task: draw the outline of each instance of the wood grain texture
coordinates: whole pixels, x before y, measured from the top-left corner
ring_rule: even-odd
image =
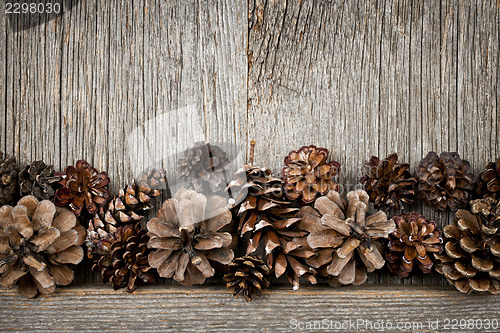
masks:
[[[257,139],[256,162],[280,173],[286,152],[312,143],[330,149],[332,158],[342,163],[340,181],[346,191],[357,187],[363,163],[372,155],[383,157],[394,151],[414,169],[428,151],[458,151],[462,157],[469,160],[476,174],[500,154],[499,130],[500,126],[499,77],[500,12],[498,1],[458,0],[426,1],[299,1],[229,0],[213,2],[140,0],[134,1],[73,0],[65,2],[65,14],[51,19],[38,18],[29,24],[18,16],[0,17],[0,83],[0,104],[6,107],[0,116],[0,147],[23,163],[40,158],[61,168],[83,157],[112,176],[112,189],[116,189],[148,166],[166,167],[170,181],[175,182],[175,167],[179,153],[199,139],[222,144],[241,164],[251,139]],[[411,209],[423,213],[443,227],[453,219],[453,213],[438,213],[416,203]],[[446,284],[441,276],[433,274],[428,276],[417,275],[404,283]],[[86,264],[78,268],[76,281],[89,282],[97,280]],[[403,283],[383,272],[370,275],[369,283]]]
[[[262,298],[256,298],[251,302],[233,298],[229,291],[221,287],[199,287],[187,288],[178,286],[141,288],[132,294],[121,291],[115,292],[110,288],[91,285],[80,286],[60,289],[54,294],[31,300],[20,297],[13,291],[0,293],[0,330],[73,331],[149,331],[200,332],[263,332],[320,331],[328,326],[312,326],[307,330],[307,323],[319,325],[322,320],[327,320],[327,324],[338,322],[363,320],[358,326],[335,330],[333,325],[328,331],[376,332],[386,331],[390,321],[395,332],[435,332],[450,331],[444,329],[445,319],[464,319],[497,320],[500,309],[500,296],[464,295],[448,287],[402,286],[384,285],[364,287],[326,288],[302,288],[294,292],[287,288],[277,288],[265,293]],[[457,328],[461,332],[477,332],[477,329]],[[429,327],[429,320],[434,323],[438,319],[438,329]],[[482,328],[481,332],[494,332],[499,330]],[[384,329],[374,323],[384,321]]]
[[[246,5],[239,1],[222,1],[213,6],[197,1],[123,1],[117,4],[106,1],[79,1],[73,9],[64,15],[64,24],[62,102],[62,136],[66,138],[61,147],[61,164],[72,163],[83,156],[100,169],[109,171],[115,189],[147,167],[153,166],[167,168],[169,178],[174,181],[176,156],[197,140],[225,143],[234,155],[240,148],[240,117],[246,113],[246,78],[245,19]]]
[[[5,129],[7,124],[6,121],[7,117],[6,96],[5,98],[7,86],[6,81],[6,64],[7,42],[7,17],[3,9],[0,13],[0,107],[4,109],[0,113],[0,128],[2,129],[0,133],[0,150],[6,151],[6,138],[7,132]]]
[[[13,155],[22,163],[43,158],[58,165],[60,152],[60,114],[61,38],[62,33],[60,17],[46,22],[39,16],[32,17],[17,15],[9,15],[10,23],[5,22],[6,46],[7,47],[6,60],[3,65],[7,73],[2,77],[5,84],[5,101],[6,121],[2,124],[5,140],[3,144],[8,154]],[[28,24],[32,27],[24,29]]]
[[[382,157],[396,151],[401,161],[409,162],[413,172],[428,151],[458,151],[462,158],[469,160],[476,174],[499,155],[499,107],[498,103],[499,57],[499,7],[497,1],[347,1],[343,2],[305,1],[256,1],[249,1],[248,137],[257,139],[257,161],[280,174],[287,152],[305,145],[314,144],[329,148],[333,158],[342,164],[340,181],[346,191],[357,187],[362,165],[371,155]],[[409,208],[434,220],[442,227],[453,221],[453,214],[436,212],[418,203]],[[409,283],[446,284],[440,275],[415,276]],[[375,274],[368,282],[401,283],[385,274]],[[268,140],[259,140],[262,132],[266,133],[273,145],[268,146]]]

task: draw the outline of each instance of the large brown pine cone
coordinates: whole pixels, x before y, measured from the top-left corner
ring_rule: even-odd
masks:
[[[413,186],[416,182],[415,178],[410,175],[408,163],[397,163],[398,157],[395,153],[390,155],[386,158],[380,161],[378,157],[372,156],[369,161],[365,163],[364,170],[365,174],[360,180],[369,196],[371,202],[373,202],[376,209],[381,209],[388,211],[394,208],[401,210],[404,208],[402,203],[412,204],[415,193]]]
[[[70,166],[67,167],[65,173],[56,173],[63,178],[59,183],[63,186],[56,191],[55,200],[55,204],[59,206],[67,206],[74,212],[76,216],[80,216],[83,209],[87,212],[92,215],[98,212],[99,207],[105,205],[109,198],[109,193],[107,186],[110,180],[105,171],[100,173],[87,162],[82,160],[77,161],[76,167]]]
[[[147,223],[150,239],[148,246],[153,250],[149,256],[149,262],[152,267],[157,269],[160,276],[173,279],[184,285],[200,284],[204,283],[205,279],[213,276],[215,272],[212,261],[227,265],[233,260],[234,254],[231,248],[233,238],[231,234],[222,230],[232,222],[232,213],[226,208],[227,200],[219,196],[209,197],[191,190],[182,189],[174,197],[165,201],[159,211],[157,216]]]
[[[247,301],[251,301],[254,294],[260,296],[263,288],[269,287],[269,282],[265,279],[269,273],[269,269],[263,261],[257,258],[249,256],[244,256],[233,260],[227,267],[227,272],[224,276],[227,288],[234,289],[233,295],[237,298],[240,296],[244,296]]]
[[[188,149],[184,153],[184,158],[180,159],[178,169],[178,175],[180,180],[196,191],[202,193],[206,193],[217,194],[222,193],[228,184],[228,178],[232,169],[232,165],[227,154],[218,146],[203,142],[197,142],[194,146]]]
[[[299,199],[306,204],[312,203],[319,195],[324,195],[331,190],[338,191],[339,185],[334,181],[334,177],[338,175],[340,171],[340,165],[337,161],[326,162],[329,153],[327,149],[311,145],[302,147],[297,151],[291,151],[284,161],[285,166],[282,171],[285,191],[288,199],[293,200]]]
[[[17,190],[18,178],[18,168],[14,157],[7,157],[4,153],[0,151],[0,206],[5,205],[12,205],[15,203]]]
[[[39,202],[34,196],[24,196],[15,207],[7,206],[1,206],[0,211],[0,283],[3,288],[10,288],[18,282],[20,293],[27,297],[34,297],[39,293],[53,293],[57,285],[67,285],[72,282],[74,273],[68,264],[79,264],[83,258],[83,250],[80,245],[85,241],[85,228],[78,224],[76,217],[71,211],[63,208],[58,208],[51,202],[46,200]]]
[[[386,214],[382,210],[368,217],[367,211],[369,196],[364,190],[357,190],[347,193],[348,202],[341,198],[338,192],[332,191],[325,196],[318,198],[314,204],[314,208],[309,206],[303,207],[300,212],[302,229],[307,229],[311,232],[307,237],[307,242],[311,248],[317,251],[317,256],[307,260],[308,264],[318,269],[323,274],[329,276],[329,283],[333,286],[346,285],[350,284],[359,285],[365,282],[367,278],[367,273],[383,267],[385,263],[383,256],[383,246],[378,239],[387,238],[389,234],[395,230],[395,223],[387,218]]]
[[[306,240],[309,232],[301,228],[300,218],[296,216],[299,209],[291,207],[290,202],[283,199],[279,200],[271,199],[266,196],[249,195],[238,211],[240,234],[249,236],[246,251],[247,255],[254,253],[262,246],[265,250],[265,257],[268,267],[274,272],[276,277],[281,277],[285,272],[294,289],[298,289],[300,285],[299,278],[304,277],[311,283],[316,284],[315,270],[305,263],[305,259],[313,257],[317,254],[309,246]]]
[[[463,293],[467,293],[475,291],[496,294],[500,294],[500,201],[490,198],[472,200],[470,210],[461,209],[456,212],[457,219],[453,225],[449,225],[444,228],[445,244],[445,251],[441,254],[435,254],[437,261],[435,270],[444,275],[450,283]]]
[[[255,167],[251,165],[246,165],[236,172],[236,179],[229,184],[228,189],[236,199],[233,207],[238,208],[237,213],[239,222],[238,229],[240,236],[249,235],[246,252],[248,254],[256,252],[261,246],[265,246],[265,255],[268,267],[279,277],[286,272],[289,280],[295,288],[299,288],[299,277],[303,275],[312,283],[316,283],[314,276],[316,272],[305,264],[304,257],[314,256],[314,252],[308,247],[305,241],[306,231],[300,231],[298,220],[295,216],[299,209],[291,207],[291,202],[284,197],[281,180],[272,176],[269,169]]]
[[[21,196],[32,195],[39,200],[53,200],[58,183],[61,179],[61,176],[55,175],[53,165],[47,165],[42,161],[34,161],[28,165],[19,173],[20,191]]]
[[[469,162],[461,159],[457,153],[451,153],[447,152],[443,153],[439,156],[434,152],[429,152],[425,158],[420,163],[417,173],[418,191],[420,196],[427,205],[437,210],[443,211],[447,209],[456,210],[467,205],[471,198],[471,192],[473,189],[475,181],[475,177],[470,168]]]
[[[434,263],[433,262],[434,257],[429,253],[441,253],[443,249],[443,241],[441,231],[437,227],[434,221],[427,220],[425,216],[414,213],[409,213],[392,217],[395,222],[397,227],[395,231],[389,235],[388,251],[386,253],[386,258],[390,272],[394,275],[398,275],[401,278],[407,278],[415,269],[414,261],[417,261],[417,267],[424,273],[430,273]]]
[[[488,163],[484,171],[480,173],[476,190],[477,194],[481,197],[490,197],[497,200],[500,200],[500,157],[494,162]]]
[[[120,227],[111,235],[110,248],[109,253],[100,256],[92,268],[93,271],[100,272],[104,283],[110,282],[115,290],[126,286],[126,291],[130,293],[134,291],[137,284],[145,284],[152,283],[154,279],[148,272],[151,268],[148,262],[148,256],[150,252],[147,246],[149,239],[146,231],[140,227],[140,222],[134,225],[130,224]]]

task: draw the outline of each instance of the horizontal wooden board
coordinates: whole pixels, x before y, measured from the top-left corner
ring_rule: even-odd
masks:
[[[227,289],[220,287],[199,286],[190,288],[177,286],[142,287],[131,295],[122,290],[114,292],[110,286],[94,285],[81,285],[58,289],[53,295],[29,299],[17,295],[17,290],[0,292],[0,330],[32,330],[125,331],[222,332],[230,331],[247,332],[334,331],[372,332],[387,331],[392,325],[394,332],[427,332],[450,331],[454,322],[458,322],[455,332],[498,332],[498,329],[480,329],[460,326],[460,321],[466,320],[469,325],[486,325],[487,321],[499,320],[500,306],[500,296],[462,294],[450,287],[399,285],[384,285],[357,287],[331,288],[324,286],[301,288],[295,292],[286,287],[279,287],[265,292],[262,298],[255,298],[251,303],[241,299],[234,299]],[[347,322],[350,326],[339,327]]]

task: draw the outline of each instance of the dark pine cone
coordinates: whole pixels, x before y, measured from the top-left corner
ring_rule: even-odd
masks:
[[[42,161],[35,161],[26,166],[19,174],[20,190],[21,196],[32,195],[39,200],[52,200],[55,194],[57,183],[61,180],[61,176],[56,176],[54,173],[54,169],[52,165],[47,165]]]
[[[441,232],[437,227],[434,221],[427,220],[425,216],[414,213],[410,213],[392,217],[397,226],[395,231],[389,235],[388,251],[386,253],[386,257],[389,269],[393,275],[397,275],[401,278],[405,278],[409,277],[412,271],[415,270],[414,263],[416,260],[419,269],[424,273],[430,273],[433,266],[433,257],[428,253],[441,253],[443,249],[443,241]]]
[[[148,261],[149,250],[147,246],[149,239],[147,232],[140,227],[140,222],[134,226],[130,224],[118,228],[113,234],[109,253],[100,257],[91,269],[96,272],[100,272],[104,283],[110,282],[115,290],[126,286],[126,291],[130,293],[134,291],[137,284],[147,284],[153,282],[153,278],[148,272],[151,268]]]
[[[301,199],[303,203],[307,204],[311,203],[320,195],[326,195],[330,190],[334,190],[338,191],[340,185],[334,181],[334,177],[338,175],[340,171],[340,165],[337,161],[326,162],[329,153],[327,149],[311,145],[302,147],[297,151],[291,151],[284,161],[285,166],[282,171],[285,191],[287,198],[291,200]]]
[[[247,301],[251,301],[254,294],[261,296],[262,289],[269,287],[269,282],[265,279],[269,273],[269,269],[262,260],[249,256],[244,256],[233,260],[227,267],[227,273],[224,277],[227,288],[234,289],[233,295],[237,298],[242,295]]]
[[[16,200],[17,187],[18,179],[18,168],[14,157],[7,157],[4,153],[0,151],[0,206],[5,205],[13,205]]]
[[[68,206],[74,212],[76,216],[80,216],[84,207],[87,212],[92,215],[98,212],[99,207],[105,205],[109,198],[109,193],[107,186],[110,180],[105,171],[100,173],[87,162],[83,160],[78,160],[76,167],[68,166],[65,173],[57,173],[63,177],[59,183],[63,186],[56,191],[55,204],[59,206]]]
[[[397,163],[398,156],[395,153],[380,161],[378,157],[372,156],[369,162],[366,162],[364,168],[365,175],[360,180],[369,196],[371,202],[373,202],[376,209],[381,209],[388,211],[394,208],[401,210],[404,208],[402,203],[412,204],[415,193],[413,186],[416,182],[415,178],[410,175],[408,163]]]
[[[180,159],[178,169],[178,175],[181,181],[186,183],[191,188],[200,193],[210,193],[215,194],[222,193],[228,184],[228,173],[231,172],[232,166],[230,160],[225,152],[218,146],[203,142],[197,142],[194,146],[188,149],[184,153],[184,158]]]
[[[439,156],[434,152],[429,152],[425,158],[420,163],[417,173],[418,191],[420,196],[427,205],[437,210],[443,211],[447,209],[456,210],[467,205],[471,198],[471,192],[473,189],[475,181],[475,177],[470,168],[469,162],[461,159],[457,153],[443,153]]]
[[[437,261],[435,270],[444,275],[450,283],[463,293],[467,293],[475,291],[496,294],[500,294],[500,201],[490,198],[472,200],[470,210],[459,209],[456,213],[457,220],[453,225],[449,225],[444,228],[445,244],[445,251],[441,254],[435,254]]]
[[[299,218],[294,217],[299,209],[291,207],[291,203],[283,196],[282,180],[272,176],[269,169],[256,167],[251,165],[246,165],[236,172],[236,179],[229,184],[228,188],[232,196],[236,198],[233,207],[237,208],[237,215],[239,222],[238,231],[240,236],[249,235],[246,252],[248,254],[256,252],[259,247],[265,244],[267,265],[279,277],[286,272],[289,280],[295,288],[299,288],[299,277],[304,276],[312,283],[316,283],[314,276],[316,272],[305,264],[304,258],[316,254],[307,246],[306,237],[308,233],[299,229]]]
[[[500,157],[494,162],[489,162],[484,171],[479,175],[478,180],[478,185],[476,190],[477,194],[481,197],[490,197],[497,200],[500,200]]]

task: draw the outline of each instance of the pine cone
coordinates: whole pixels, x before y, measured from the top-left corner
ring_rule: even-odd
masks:
[[[161,190],[167,188],[166,182],[165,171],[161,171],[154,169],[148,173],[144,173],[134,181],[132,185],[128,185],[124,188],[120,189],[118,195],[113,198],[106,206],[99,208],[99,212],[95,214],[89,223],[87,241],[87,254],[90,259],[95,254],[106,254],[110,248],[110,244],[113,240],[112,235],[120,225],[140,222],[144,217],[145,213],[152,208],[151,202],[153,198],[161,195]]]
[[[245,165],[243,168],[238,170],[235,175],[236,179],[231,182],[226,189],[235,197],[233,205],[228,206],[232,209],[237,207],[237,213],[239,220],[238,231],[242,237],[246,232],[254,230],[256,222],[264,219],[269,222],[275,222],[284,218],[290,217],[298,210],[290,207],[291,203],[283,199],[283,191],[281,179],[272,176],[270,170],[249,165]]]
[[[369,196],[370,202],[373,202],[376,209],[382,209],[387,212],[393,208],[400,210],[404,208],[402,203],[412,204],[415,193],[412,186],[417,183],[415,178],[410,175],[408,163],[397,163],[398,157],[395,153],[390,155],[386,158],[380,161],[378,157],[372,156],[369,162],[366,162],[364,168],[365,175],[360,180]]]
[[[490,197],[497,200],[500,200],[500,157],[494,162],[489,162],[484,171],[479,175],[478,180],[478,185],[476,190],[477,194],[481,197]]]
[[[320,195],[325,195],[331,190],[338,191],[339,185],[333,179],[340,171],[340,164],[335,161],[326,163],[329,153],[327,149],[323,148],[318,148],[313,145],[301,147],[298,151],[291,151],[284,161],[285,165],[282,172],[283,174],[284,187],[287,198],[291,200],[301,199],[303,203],[307,204],[312,202]]]
[[[140,223],[133,225],[129,224],[124,226],[118,227],[116,231],[111,235],[110,250],[107,254],[101,256],[93,266],[92,270],[101,274],[104,283],[112,283],[115,290],[119,289],[126,286],[126,291],[132,293],[135,289],[137,284],[145,284],[152,283],[154,279],[148,272],[151,268],[148,262],[148,256],[150,251],[147,246],[149,239],[147,232],[140,227]]]
[[[249,218],[243,227],[242,232],[248,232],[250,236],[246,251],[247,255],[255,252],[263,245],[265,249],[265,254],[267,265],[275,274],[277,278],[286,273],[289,281],[295,290],[300,287],[299,278],[304,277],[312,284],[316,283],[315,275],[316,271],[306,263],[306,259],[316,256],[316,254],[310,247],[307,242],[308,231],[302,230],[300,220],[296,215],[297,209],[288,207],[288,203],[281,204],[275,204],[274,211],[284,211],[283,215],[275,215],[268,210],[262,211],[263,207],[259,205],[254,208],[248,207],[245,209],[252,209],[251,213],[243,213],[254,217]],[[250,225],[256,221],[259,221],[251,230]],[[242,215],[242,219],[246,217]]]
[[[204,283],[205,279],[213,276],[215,271],[210,262],[216,262],[226,265],[233,261],[234,255],[231,246],[233,238],[230,233],[222,231],[224,227],[230,224],[232,220],[232,213],[226,208],[227,200],[218,196],[206,198],[203,194],[190,190],[182,189],[174,197],[164,202],[156,217],[151,220],[146,224],[151,238],[148,245],[153,250],[149,256],[149,262],[152,267],[157,269],[160,276],[174,279],[184,285],[200,284]]]
[[[236,200],[232,207],[237,208],[237,214],[239,222],[238,232],[242,237],[246,234],[250,235],[246,251],[247,255],[256,252],[261,246],[265,244],[266,251],[265,255],[268,267],[279,277],[286,272],[290,282],[295,288],[299,288],[299,277],[303,275],[312,283],[316,283],[314,276],[316,272],[304,263],[304,257],[314,256],[314,252],[308,247],[305,241],[306,232],[299,229],[299,219],[295,217],[298,209],[291,207],[291,203],[283,197],[282,181],[272,176],[269,169],[256,167],[251,165],[246,165],[236,172],[236,179],[229,184],[228,189]]]
[[[408,278],[414,269],[414,261],[417,261],[418,268],[424,273],[430,273],[433,266],[433,258],[427,253],[441,253],[443,249],[443,241],[441,232],[437,227],[434,221],[427,220],[425,216],[414,213],[410,213],[392,217],[397,226],[395,231],[389,235],[388,252],[386,252],[386,257],[389,269],[393,275],[397,275],[401,278]]]
[[[73,281],[74,271],[66,264],[79,264],[83,258],[83,250],[80,245],[85,241],[85,228],[78,224],[76,217],[71,211],[63,208],[58,208],[51,202],[47,200],[39,202],[34,196],[24,196],[14,208],[6,205],[0,208],[0,283],[3,288],[10,288],[18,282],[20,293],[27,297],[35,297],[39,292],[47,294],[55,291],[56,285],[68,285]]]
[[[299,214],[303,228],[310,231],[307,241],[310,247],[317,252],[317,256],[307,260],[307,263],[329,277],[329,283],[333,286],[346,285],[350,284],[359,285],[365,282],[367,278],[367,273],[384,267],[385,261],[382,255],[383,247],[378,238],[387,238],[389,234],[395,230],[395,223],[387,218],[383,210],[367,217],[368,195],[364,190],[358,190],[347,193],[348,205],[336,191],[330,191],[326,196],[318,198],[313,207],[307,206],[303,207]]]
[[[437,210],[444,211],[448,208],[454,211],[461,207],[467,205],[471,198],[471,192],[474,186],[475,181],[475,177],[470,170],[469,162],[461,159],[457,153],[443,153],[439,156],[434,152],[429,152],[425,158],[420,163],[417,174],[418,189],[420,197],[423,198],[425,203],[429,206]]]
[[[4,153],[0,151],[0,206],[5,205],[11,205],[15,203],[17,190],[18,168],[14,157],[7,157]]]
[[[218,146],[203,142],[197,142],[194,146],[188,149],[184,153],[184,158],[179,160],[178,175],[181,181],[186,183],[194,190],[201,193],[211,193],[215,194],[220,193],[228,186],[227,173],[231,171],[232,167],[230,160],[225,152]]]
[[[251,301],[254,294],[261,296],[261,289],[269,287],[269,282],[265,279],[269,273],[269,269],[262,260],[249,256],[244,256],[233,260],[227,267],[227,273],[224,277],[227,288],[234,289],[233,295],[236,299],[240,296],[244,296],[247,301]]]
[[[61,176],[56,176],[52,165],[47,165],[42,161],[35,161],[26,166],[19,174],[20,188],[20,192],[21,196],[31,195],[40,200],[52,200],[55,194],[57,183],[61,180]]]
[[[110,180],[105,171],[100,173],[87,162],[83,160],[77,161],[76,168],[72,166],[68,166],[65,173],[57,173],[63,178],[59,183],[63,186],[56,191],[55,204],[59,206],[68,206],[75,214],[76,216],[80,216],[84,207],[87,212],[92,215],[98,212],[99,207],[105,205],[109,198],[109,193],[107,186]]]
[[[490,198],[472,200],[470,210],[459,209],[456,213],[457,219],[453,225],[449,225],[444,228],[445,242],[445,252],[441,254],[435,254],[437,261],[435,270],[444,275],[450,283],[463,293],[467,293],[475,291],[496,294],[500,294],[500,201]]]

